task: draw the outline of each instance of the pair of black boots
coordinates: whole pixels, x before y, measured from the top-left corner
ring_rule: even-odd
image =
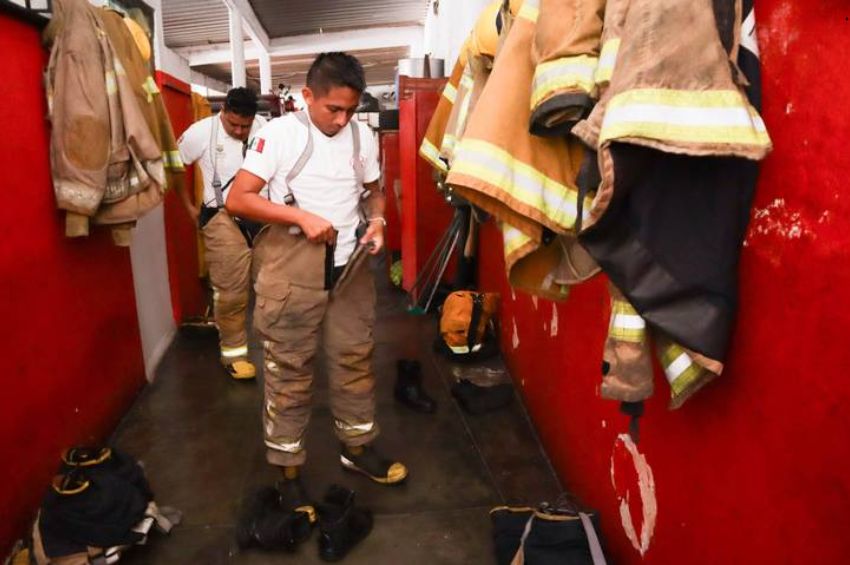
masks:
[[[402,359],[397,361],[397,377],[394,391],[394,395],[397,401],[415,411],[423,413],[434,413],[436,410],[436,403],[424,390],[422,386],[422,376],[421,365],[419,361],[413,360]]]
[[[306,495],[300,480],[282,480],[276,487],[266,487],[255,493],[243,511],[237,529],[237,542],[240,548],[258,547],[265,550],[282,550],[294,552],[300,544],[308,540],[317,521],[320,532],[318,544],[320,559],[330,562],[342,560],[353,547],[368,536],[372,529],[373,519],[371,512],[355,506],[355,492],[337,485],[331,486],[316,511]]]

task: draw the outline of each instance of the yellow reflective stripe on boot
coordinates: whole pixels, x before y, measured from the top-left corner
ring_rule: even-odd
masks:
[[[696,381],[702,369],[690,356],[683,348],[676,344],[670,344],[663,352],[661,356],[661,361],[667,379],[675,396],[680,394]]]
[[[747,145],[769,149],[771,144],[764,122],[740,92],[732,90],[694,91],[658,89],[637,89],[616,94],[608,104],[600,134],[600,143],[626,137],[635,137],[674,142]]]
[[[605,42],[602,48],[594,78],[597,84],[601,84],[610,82],[615,67],[617,56],[621,41],[620,38],[614,38]]]
[[[458,146],[452,172],[476,178],[496,187],[522,203],[536,210],[564,229],[573,229],[577,216],[577,189],[564,185],[538,171],[531,166],[514,158],[511,154],[496,146],[481,140],[464,138]],[[585,199],[584,218],[588,219],[593,200],[589,197]]]
[[[443,172],[447,172],[448,169],[446,165],[440,158],[440,152],[426,137],[422,142],[419,151],[421,157]]]
[[[628,302],[620,300],[612,300],[611,311],[611,316],[609,328],[609,337],[616,340],[637,343],[643,342],[645,337],[645,329],[646,325],[645,321],[638,313]]]
[[[247,356],[248,352],[248,348],[247,344],[242,346],[229,348],[227,347],[221,347],[221,353],[222,357],[229,358],[242,357]]]
[[[532,110],[546,99],[562,90],[575,91],[582,91],[590,96],[594,92],[596,83],[594,75],[598,65],[598,58],[586,55],[571,57],[566,57],[542,63],[536,66],[532,85],[531,106]]]

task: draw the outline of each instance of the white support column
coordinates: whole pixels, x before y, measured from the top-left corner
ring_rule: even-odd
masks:
[[[231,54],[232,87],[245,87],[247,82],[246,76],[243,29],[242,24],[242,17],[239,11],[234,7],[229,7],[229,27]]]
[[[259,53],[260,88],[260,94],[268,94],[272,93],[273,86],[272,83],[271,58],[269,53],[262,45],[256,45]]]

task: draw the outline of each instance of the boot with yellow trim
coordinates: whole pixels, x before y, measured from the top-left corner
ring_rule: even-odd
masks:
[[[408,476],[408,469],[400,462],[394,462],[378,454],[372,445],[353,446],[343,445],[341,452],[340,459],[343,468],[349,471],[361,473],[377,483],[387,485],[401,484]]]
[[[309,538],[313,527],[317,520],[315,506],[311,499],[308,495],[300,477],[299,466],[282,467],[284,478],[276,483],[276,489],[279,495],[279,507],[284,511],[293,515],[292,529],[295,538],[298,543],[305,541]]]
[[[224,366],[233,379],[238,380],[247,380],[254,379],[256,375],[256,368],[250,361],[240,360],[229,363],[224,363]]]

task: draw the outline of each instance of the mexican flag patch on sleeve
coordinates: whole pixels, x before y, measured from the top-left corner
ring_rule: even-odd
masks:
[[[248,149],[254,151],[258,153],[262,153],[265,145],[265,139],[258,137],[253,137],[249,145]]]

